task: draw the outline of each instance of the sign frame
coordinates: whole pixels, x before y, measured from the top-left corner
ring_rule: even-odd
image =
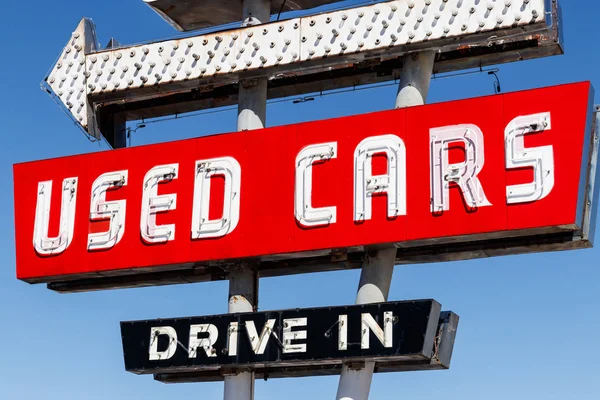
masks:
[[[449,261],[513,254],[586,248],[592,246],[596,223],[598,187],[595,183],[598,176],[597,160],[598,156],[597,112],[588,110],[588,124],[585,137],[580,175],[576,224],[569,226],[494,233],[490,232],[482,235],[455,236],[397,243],[397,264]],[[329,251],[311,251],[307,249],[300,254],[291,252],[266,254],[258,258],[242,259],[233,258],[206,262],[196,262],[190,265],[176,265],[156,267],[115,270],[108,269],[94,273],[69,276],[19,277],[31,283],[48,283],[49,288],[61,292],[71,292],[155,285],[210,281],[226,279],[230,268],[238,268],[240,263],[249,268],[256,268],[262,277],[277,276],[285,274],[305,273],[360,268],[364,258],[377,249],[377,244],[335,250],[335,246]],[[23,226],[17,225],[17,233],[22,232]],[[589,94],[590,107],[594,96]],[[19,204],[18,197],[14,203]]]
[[[153,374],[156,380],[168,383],[221,381],[232,371],[251,369],[255,371],[256,377],[265,379],[333,375],[339,374],[343,364],[360,365],[367,361],[376,361],[375,372],[392,372],[449,369],[459,320],[458,315],[448,311],[441,312],[441,305],[434,300],[416,300],[361,305],[313,308],[185,318],[121,322],[121,328],[126,371],[139,375]],[[370,315],[382,330],[380,334],[384,334],[387,315],[385,310],[394,316],[391,325],[389,350],[370,328],[361,327],[361,316]],[[267,333],[262,355],[254,354],[246,334],[243,321],[253,321],[253,327],[262,338]],[[199,346],[188,359],[189,347],[193,336],[187,332],[193,325],[198,332]],[[347,350],[338,350],[341,327],[345,323]],[[212,346],[201,340],[211,338],[206,324],[213,324],[211,334],[217,338]],[[291,320],[290,337],[298,338],[288,342],[283,327]],[[227,353],[232,346],[230,340],[235,340],[236,357],[229,358]],[[365,335],[371,338],[367,341],[369,350],[358,350]],[[294,352],[286,356],[282,351],[285,342]],[[272,329],[267,328],[266,320],[272,318]],[[351,348],[353,356],[340,356]],[[300,353],[297,346],[306,346]],[[252,346],[261,347],[258,340]],[[235,330],[235,336],[231,336],[231,329]],[[173,348],[168,347],[170,337]],[[343,314],[346,320],[338,319]]]

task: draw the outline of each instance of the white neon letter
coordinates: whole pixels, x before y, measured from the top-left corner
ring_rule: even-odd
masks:
[[[126,200],[106,201],[106,192],[111,189],[115,188],[119,188],[127,185],[128,170],[105,173],[99,176],[92,185],[92,195],[90,211],[90,220],[94,221],[110,219],[110,224],[108,232],[98,233],[90,233],[88,237],[88,250],[94,250],[109,249],[115,246],[122,238],[125,231]]]
[[[162,327],[155,327],[151,328],[150,338],[149,361],[166,360],[172,358],[176,351],[177,347],[177,334],[174,328],[167,326]],[[158,339],[160,335],[165,335],[169,337],[169,343],[167,349],[163,351],[158,351]]]
[[[73,237],[75,217],[77,189],[78,177],[64,179],[62,186],[62,198],[61,203],[60,226],[58,236],[50,238],[48,235],[51,205],[52,181],[46,181],[38,183],[38,191],[34,231],[33,243],[35,251],[41,255],[55,255],[63,253],[70,244]]]
[[[228,355],[231,356],[236,356],[237,354],[238,338],[238,322],[232,322],[229,324],[228,333]]]
[[[387,215],[391,218],[402,215],[406,215],[406,148],[403,140],[394,135],[382,135],[368,138],[362,141],[355,150],[354,205],[354,221],[361,221],[371,220],[372,215],[372,196],[376,193],[387,193],[388,208]],[[384,153],[387,158],[387,173],[383,175],[373,176],[372,171],[372,157],[378,153]]]
[[[204,351],[208,357],[217,357],[216,351],[213,347],[218,338],[218,329],[213,324],[200,324],[198,325],[190,325],[190,332],[188,350],[189,358],[197,358],[200,349]],[[201,333],[208,333],[208,337],[204,338],[200,338],[197,336]]]
[[[393,312],[385,312],[384,314],[383,329],[379,326],[371,314],[367,313],[363,313],[361,317],[362,324],[361,330],[362,334],[361,343],[361,349],[370,349],[370,337],[369,330],[373,332],[382,345],[387,348],[391,348],[393,344]]]
[[[143,240],[148,243],[164,243],[175,239],[175,224],[156,226],[156,214],[176,209],[177,194],[158,195],[159,182],[170,181],[178,178],[178,164],[171,164],[153,167],[144,177],[142,204],[140,224],[140,230]]]
[[[342,351],[347,350],[348,340],[347,341],[348,330],[347,323],[348,319],[348,315],[340,315],[338,322],[338,350]]]
[[[467,204],[472,208],[491,206],[485,194],[477,176],[481,171],[485,163],[484,150],[484,137],[482,131],[477,126],[469,124],[449,126],[431,129],[430,134],[431,154],[430,158],[431,166],[431,196],[432,200],[431,211],[436,212],[446,211],[450,209],[449,198],[450,182],[456,183],[460,188]],[[448,155],[450,143],[463,142],[466,156],[464,162],[450,165]]]
[[[336,222],[336,206],[317,208],[312,208],[312,165],[316,162],[325,162],[337,158],[337,142],[330,142],[308,146],[301,150],[296,159],[295,190],[295,215],[298,222],[303,226],[310,227],[332,224]]]
[[[303,327],[307,326],[307,318],[295,318],[293,319],[283,319],[283,353],[303,353],[307,351],[307,344],[303,343],[293,344],[292,341],[297,340],[307,340],[307,330],[293,331],[292,332],[292,328],[297,327]]]
[[[546,131],[551,129],[551,117],[550,112],[517,117],[508,124],[505,131],[506,161],[506,168],[510,169],[531,167],[534,171],[534,179],[531,183],[507,186],[507,200],[508,204],[531,202],[543,199],[552,191],[554,184],[554,164],[553,149],[551,145],[532,148],[524,148],[524,135],[533,134]]]
[[[192,221],[192,239],[201,239],[221,237],[231,233],[236,227],[239,221],[241,176],[241,168],[239,163],[233,157],[225,157],[213,159],[196,161],[196,174],[194,192],[194,199]],[[223,174],[225,181],[225,187],[223,213],[220,219],[209,220],[210,194],[211,177]]]
[[[251,347],[255,354],[259,354],[260,355],[264,354],[268,341],[273,329],[275,323],[275,319],[270,319],[265,323],[259,338],[254,322],[252,321],[246,321],[245,323],[248,336],[251,343]]]

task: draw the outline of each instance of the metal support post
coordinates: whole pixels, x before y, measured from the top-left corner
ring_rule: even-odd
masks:
[[[424,52],[409,54],[404,57],[404,63],[400,78],[400,83],[395,104],[395,108],[401,108],[421,105],[425,104],[429,89],[432,75],[435,58],[435,51],[424,51]]]
[[[387,301],[396,257],[396,248],[387,248],[378,250],[373,254],[369,254],[363,263],[360,281],[356,299],[356,304],[367,304]],[[368,399],[375,363],[368,360],[365,364],[358,367],[346,364],[343,366],[336,399],[339,400],[366,400]]]
[[[260,77],[247,80],[241,80],[239,84],[238,131],[260,129],[265,127],[266,120],[267,78]],[[231,270],[229,277],[229,304],[228,309],[229,313],[239,313],[255,311],[258,304],[258,274],[255,268],[247,265],[243,265],[238,269]],[[224,400],[254,400],[254,383],[255,379],[253,371],[236,371],[236,373],[225,377],[224,384]],[[242,18],[244,26],[261,24],[270,21],[270,0],[243,0],[243,13]]]
[[[387,248],[376,251],[372,254],[368,255],[363,264],[359,286],[356,299],[356,304],[367,304],[387,301],[396,257],[396,248]],[[435,58],[435,52],[422,52],[405,56],[403,69],[401,73],[400,84],[395,104],[396,108],[401,108],[425,104],[427,96]],[[358,366],[348,365],[343,365],[336,400],[368,400],[370,389],[375,366],[375,362],[368,361],[363,365]]]
[[[228,309],[229,313],[242,313],[255,311],[258,301],[258,274],[256,268],[251,265],[243,264],[238,268],[231,270],[229,276],[229,302]],[[224,377],[224,400],[250,400],[254,399],[254,381],[255,379],[253,371],[235,371],[232,374]]]
[[[239,81],[239,88],[238,125],[238,131],[265,128],[266,118],[267,84],[267,78],[258,78]],[[243,0],[243,26],[257,25],[263,23],[269,22],[270,16],[271,0]]]
[[[239,94],[238,117],[238,131],[260,129],[265,127],[266,117],[267,85],[267,78],[256,78],[240,81]]]

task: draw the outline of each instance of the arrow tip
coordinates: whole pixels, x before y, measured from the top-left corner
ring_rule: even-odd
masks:
[[[86,55],[97,49],[95,27],[91,19],[83,18],[65,46],[51,72],[45,79],[45,90],[49,90],[60,104],[81,128],[90,133],[90,126],[93,126],[94,115],[87,100],[87,82],[89,74],[86,63]],[[98,138],[96,134],[91,135]]]

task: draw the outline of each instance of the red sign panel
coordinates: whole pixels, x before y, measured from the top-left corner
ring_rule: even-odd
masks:
[[[20,164],[14,166],[17,262],[17,278],[32,282],[64,281],[75,278],[170,270],[186,266],[279,256],[278,260],[368,248],[372,245],[393,244],[402,249],[421,243],[454,243],[539,233],[574,231],[580,229],[588,177],[591,86],[588,82],[568,85],[260,130],[212,136],[176,142]]]

